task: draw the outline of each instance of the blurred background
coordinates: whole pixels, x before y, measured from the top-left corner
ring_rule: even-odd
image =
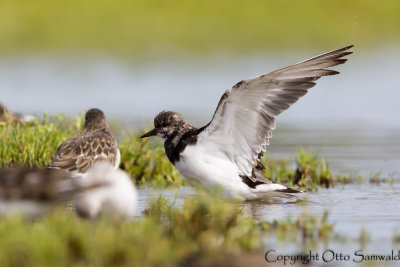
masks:
[[[343,171],[358,170],[394,172],[400,172],[400,119],[400,90],[397,80],[400,70],[400,2],[388,0],[378,1],[324,1],[310,0],[264,1],[260,0],[192,1],[188,0],[166,1],[157,0],[139,1],[73,0],[69,1],[53,0],[1,0],[0,5],[0,102],[12,110],[25,114],[57,114],[78,115],[92,107],[101,108],[109,119],[121,121],[126,127],[138,129],[147,125],[160,110],[174,110],[181,113],[197,126],[202,126],[210,119],[222,93],[240,80],[267,73],[327,51],[354,44],[354,53],[346,64],[334,68],[342,74],[323,79],[302,99],[278,118],[278,128],[271,149],[273,156],[279,157],[293,151],[297,145],[311,146],[328,157],[337,168]]]

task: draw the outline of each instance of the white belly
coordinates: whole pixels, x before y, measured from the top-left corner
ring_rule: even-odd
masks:
[[[117,147],[117,152],[115,164],[114,165],[114,169],[118,169],[120,164],[121,154],[120,155],[120,151]]]
[[[212,151],[206,151],[198,146],[194,145],[192,146],[188,145],[182,153],[179,161],[175,163],[175,166],[184,177],[192,184],[199,184],[208,189],[221,191],[226,197],[244,199],[249,192],[249,187],[245,184],[244,184],[239,176],[239,172],[237,167],[233,162],[228,159],[221,153],[212,153]]]
[[[279,184],[267,184],[259,185],[254,188],[251,188],[243,182],[239,174],[238,166],[228,159],[224,154],[219,151],[213,151],[195,145],[191,146],[189,144],[181,154],[179,161],[175,163],[175,166],[184,177],[192,184],[199,184],[206,189],[215,191],[227,198],[243,200],[264,200],[270,202],[279,202],[296,201],[297,198],[292,195],[274,191],[280,189],[286,189],[286,187]]]

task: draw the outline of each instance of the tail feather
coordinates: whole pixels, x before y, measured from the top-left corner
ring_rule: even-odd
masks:
[[[302,191],[290,188],[285,188],[287,189],[279,189],[275,190],[276,192],[287,193],[305,193]]]

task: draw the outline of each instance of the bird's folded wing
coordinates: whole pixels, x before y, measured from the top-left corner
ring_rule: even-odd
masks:
[[[52,161],[48,166],[52,168],[58,168],[70,171],[77,171],[80,173],[84,172],[97,161],[106,160],[110,162],[114,165],[115,164],[118,147],[112,137],[107,135],[99,135],[86,138],[79,136],[68,139],[59,147]]]
[[[315,85],[315,81],[322,76],[339,74],[337,71],[326,69],[346,62],[348,60],[341,58],[352,53],[348,51],[352,46],[348,46],[321,55],[285,68],[238,83],[229,90],[224,93],[220,100],[212,120],[199,135],[198,142],[224,153],[228,158],[238,165],[241,174],[250,177],[259,157],[265,151],[271,137],[271,132],[275,127],[275,117],[288,108],[302,96],[307,93],[308,89]]]

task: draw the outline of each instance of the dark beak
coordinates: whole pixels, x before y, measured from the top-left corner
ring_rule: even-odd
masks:
[[[150,131],[146,133],[139,137],[142,138],[149,137],[157,135],[157,132],[155,128]]]

